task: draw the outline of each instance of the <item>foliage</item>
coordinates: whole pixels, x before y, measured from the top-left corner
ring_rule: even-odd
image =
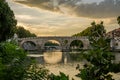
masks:
[[[11,38],[14,34],[16,27],[17,21],[15,19],[14,13],[13,12],[10,8],[5,0],[0,0],[0,43],[2,41],[6,41],[4,40]]]
[[[90,63],[84,65],[84,69],[80,69],[81,73],[76,76],[78,76],[82,78],[82,80],[89,80],[87,79],[92,80],[106,80],[104,79],[108,80],[112,80],[112,75],[108,74],[111,70],[110,71],[112,63],[115,58],[113,54],[110,52],[109,51],[109,44],[107,43],[107,39],[105,39],[102,37],[100,38],[93,38],[89,41],[91,41],[91,46],[92,46],[91,50],[87,50],[89,51],[83,53],[84,58]]]
[[[113,54],[108,51],[106,51],[103,49],[102,49],[96,48],[98,49],[93,49],[85,53],[84,54],[84,58],[89,62],[91,63],[89,64],[84,65],[84,69],[81,69],[81,73],[79,75],[82,79],[83,80],[89,80],[87,79],[92,80],[106,80],[104,79],[108,80],[110,80],[108,79],[112,80],[112,76],[109,74],[108,74],[110,71],[111,66],[113,61],[115,58]],[[109,79],[108,78],[109,75]]]
[[[119,26],[120,24],[120,16],[119,15],[117,19]]]
[[[22,80],[24,76],[26,68],[27,68],[28,64],[27,57],[26,58],[26,53],[21,49],[17,46],[8,42],[3,42],[5,43],[0,43],[0,68],[1,66],[0,71],[0,79],[3,80],[17,80],[15,79],[20,80]]]
[[[1,43],[0,46],[0,55],[2,59],[2,63],[6,64],[11,63],[14,58],[21,59],[23,59],[26,55],[23,50],[22,50],[17,46],[8,42],[4,43]]]
[[[68,42],[68,40],[64,40],[64,41],[65,46]]]
[[[83,42],[79,40],[75,40],[71,42],[70,47],[74,47],[72,48],[76,47],[78,49],[83,48]]]
[[[26,75],[24,79],[25,80],[29,80],[27,79],[32,80],[48,80],[49,76],[49,72],[46,68],[38,66],[35,62],[34,65],[33,63],[27,71],[26,70]]]
[[[102,36],[100,37],[96,37],[92,36],[90,37],[89,37],[91,48],[95,49],[100,48],[98,49],[102,48],[102,49],[110,51],[110,39]]]
[[[28,30],[27,30],[20,26],[18,26],[16,31],[16,35],[17,34],[19,38],[31,37],[35,37],[37,36],[33,33],[32,33]]]
[[[96,31],[96,35],[95,34],[94,36],[94,31],[91,36],[89,36],[90,43],[91,45],[91,49],[85,52],[83,52],[83,55],[85,59],[86,59],[88,63],[85,64],[83,69],[79,69],[80,71],[79,75],[78,73],[77,76],[82,78],[82,80],[115,80],[113,79],[112,79],[112,75],[108,73],[111,72],[120,72],[120,68],[118,67],[120,64],[117,64],[113,63],[113,61],[115,58],[115,56],[111,53],[109,49],[110,49],[109,46],[109,39],[107,38],[105,38],[104,31],[101,32],[103,33],[97,33]],[[97,34],[98,35],[100,36],[98,37],[96,37]]]
[[[81,32],[74,35],[72,36],[92,36],[99,37],[101,35],[106,33],[106,30],[104,29],[103,22],[99,23],[101,24],[95,24],[97,23],[93,22],[91,23],[91,27],[89,27]]]
[[[46,68],[38,66],[38,65],[31,63],[31,59],[27,58],[25,51],[20,48],[14,44],[12,43],[6,42],[2,42],[4,43],[0,43],[0,79],[3,80],[29,80],[27,79],[34,80],[57,80],[55,79],[60,80],[69,80],[68,75],[67,77],[64,73],[60,73],[60,75],[50,74],[49,75],[49,70],[46,69]]]
[[[59,44],[58,43],[54,43],[49,41],[50,42],[45,43],[45,46],[59,46]]]
[[[56,75],[52,73],[50,75],[49,71],[49,69],[48,71],[45,67],[41,67],[41,65],[38,66],[35,62],[34,64],[32,64],[30,68],[26,71],[26,75],[24,79],[25,80],[29,80],[27,79],[32,80],[69,80],[69,77],[64,74],[65,73],[60,72],[60,75]]]
[[[60,72],[60,75],[56,75],[52,74],[50,76],[50,80],[69,80],[69,76],[66,76],[64,73]]]

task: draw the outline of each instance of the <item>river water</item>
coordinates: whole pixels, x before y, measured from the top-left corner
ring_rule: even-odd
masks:
[[[35,58],[38,64],[42,64],[44,66],[48,69],[51,70],[49,71],[55,74],[59,74],[59,72],[63,72],[68,75],[69,75],[70,79],[74,78],[76,80],[81,80],[81,79],[75,76],[75,75],[80,72],[77,70],[76,71],[76,67],[79,63],[80,67],[81,68],[82,68],[85,62],[86,64],[86,61],[81,57],[83,56],[77,54],[80,54],[80,52],[62,52],[58,51],[56,52],[46,52],[38,54],[30,54],[27,56],[33,57]],[[116,58],[115,62],[118,62],[116,63],[120,62],[120,53],[116,52],[118,53],[114,53]],[[115,73],[110,73],[113,74],[113,78],[116,80],[120,80],[120,73],[114,74]]]

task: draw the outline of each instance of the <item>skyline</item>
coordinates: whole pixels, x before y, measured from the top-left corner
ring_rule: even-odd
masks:
[[[39,7],[37,6],[32,6],[32,7],[28,5],[15,2],[12,0],[7,0],[8,3],[11,8],[14,12],[16,18],[18,22],[18,25],[22,26],[26,29],[27,29],[36,34],[39,36],[70,36],[76,33],[80,32],[88,27],[89,27],[91,22],[96,21],[97,23],[101,21],[104,21],[105,28],[107,29],[107,32],[117,28],[120,26],[117,23],[116,16],[114,17],[99,18],[93,17],[95,18],[91,17],[93,18],[86,16],[77,16],[73,14],[68,14],[71,12],[73,11],[71,11],[69,12],[70,9],[68,8],[64,8],[64,12],[65,11],[68,13],[63,13],[52,11],[47,10]],[[96,0],[92,1],[94,2]],[[85,0],[87,1],[89,0]],[[63,10],[63,7],[62,8]]]

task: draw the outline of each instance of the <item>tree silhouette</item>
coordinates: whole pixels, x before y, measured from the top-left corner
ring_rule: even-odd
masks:
[[[4,41],[9,38],[13,36],[16,28],[17,21],[16,20],[13,12],[10,8],[5,0],[0,0],[0,42],[3,41]]]
[[[117,19],[119,26],[120,24],[120,16],[119,15]]]

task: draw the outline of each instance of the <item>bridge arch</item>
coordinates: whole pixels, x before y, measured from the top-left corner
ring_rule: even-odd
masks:
[[[89,49],[90,43],[89,45],[89,40],[86,38],[81,38],[77,37],[79,38],[73,38],[73,39],[69,41],[69,47],[71,47],[71,43],[75,41],[77,44],[78,42],[77,46],[80,45],[81,45],[80,49],[85,49],[83,50]],[[79,45],[79,43],[80,43],[80,44]]]
[[[37,44],[33,41],[23,41],[21,44],[21,46],[24,50],[28,51],[32,51],[37,49]]]
[[[80,40],[73,40],[72,42],[71,40],[70,47],[71,50],[75,49],[76,50],[85,48],[84,47],[84,43]]]
[[[61,50],[61,43],[57,40],[51,40],[53,39],[44,41],[43,46],[45,50]]]

